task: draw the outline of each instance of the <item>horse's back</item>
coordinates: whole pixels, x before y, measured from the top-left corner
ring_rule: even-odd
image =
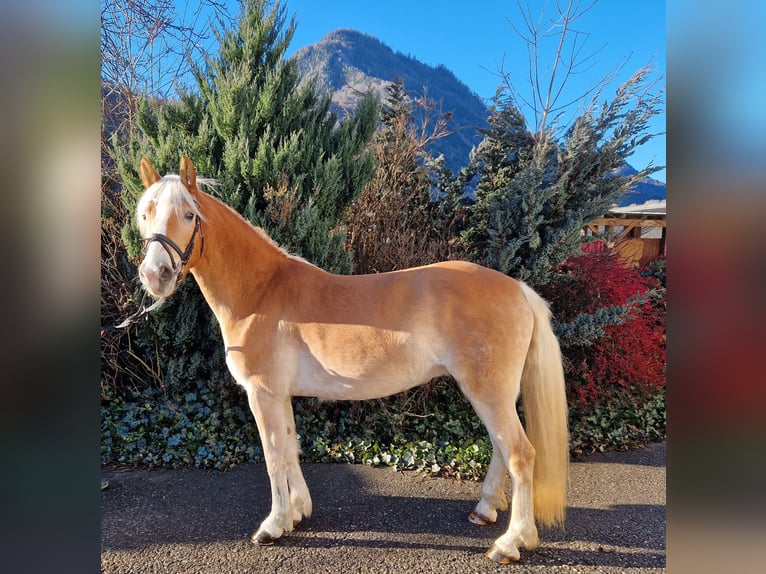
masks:
[[[527,314],[529,306],[523,293],[520,282],[497,271],[473,263],[462,261],[446,261],[421,268],[429,303],[427,306],[433,314],[440,316],[443,320],[453,316],[464,323],[458,329],[477,329],[485,331],[498,322],[511,321],[516,317]]]
[[[286,298],[286,305],[306,320],[314,323],[366,325],[386,330],[411,332],[477,329],[488,329],[498,322],[511,321],[520,315],[529,314],[529,306],[521,288],[521,283],[497,271],[470,262],[454,260],[378,274],[351,276],[332,275],[315,268],[308,270],[307,278],[300,290],[301,296]]]

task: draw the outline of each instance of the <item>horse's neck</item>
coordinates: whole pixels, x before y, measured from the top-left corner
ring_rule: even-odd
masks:
[[[257,312],[255,306],[262,297],[272,276],[287,257],[263,232],[257,230],[232,210],[209,195],[202,208],[206,220],[203,224],[205,239],[204,252],[199,261],[191,270],[204,296],[222,327]]]

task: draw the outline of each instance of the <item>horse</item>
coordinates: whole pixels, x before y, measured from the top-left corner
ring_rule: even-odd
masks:
[[[520,559],[520,549],[532,550],[540,544],[535,520],[546,526],[562,525],[565,517],[568,462],[567,407],[560,347],[551,327],[551,314],[547,303],[527,285],[489,268],[462,261],[450,261],[385,273],[353,276],[331,274],[280,248],[263,230],[254,226],[233,209],[199,188],[216,182],[198,177],[190,158],[182,156],[179,174],[161,177],[144,156],[138,169],[145,189],[136,206],[137,225],[146,247],[138,272],[143,289],[159,301],[169,297],[190,272],[221,326],[227,367],[236,382],[243,387],[260,435],[272,496],[271,511],[250,538],[257,545],[271,544],[312,514],[312,500],[299,464],[299,449],[291,398],[299,395],[331,400],[363,400],[393,395],[447,374],[453,378],[488,430],[493,452],[477,505],[467,518],[477,525],[491,525],[508,506],[504,486],[507,471],[512,477],[512,506],[508,528],[484,554],[502,565]],[[515,408],[520,393],[525,415],[526,433]]]

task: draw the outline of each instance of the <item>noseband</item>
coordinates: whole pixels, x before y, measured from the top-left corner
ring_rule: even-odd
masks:
[[[199,216],[195,215],[195,225],[194,230],[186,249],[182,251],[180,247],[166,235],[158,233],[153,234],[149,237],[141,240],[144,244],[145,251],[151,242],[157,242],[163,247],[170,257],[171,263],[173,270],[177,275],[176,282],[180,282],[182,277],[183,270],[190,258],[195,245],[195,240],[198,233],[200,237],[200,254],[202,254],[204,247],[204,235],[201,231]],[[180,258],[177,265],[172,252],[173,250]]]

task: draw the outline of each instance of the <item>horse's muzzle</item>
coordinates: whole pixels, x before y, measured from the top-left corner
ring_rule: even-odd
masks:
[[[176,284],[176,273],[167,263],[163,262],[158,263],[146,260],[144,260],[139,268],[139,277],[142,285],[153,297],[167,297],[174,291]]]

